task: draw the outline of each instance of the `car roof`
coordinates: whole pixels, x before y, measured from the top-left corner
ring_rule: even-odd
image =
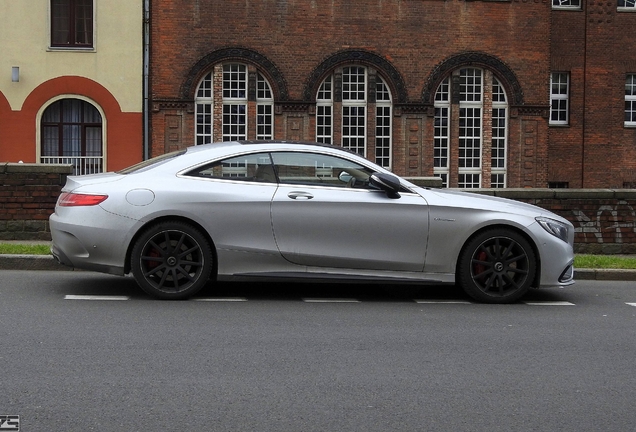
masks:
[[[235,141],[230,141],[210,143],[188,147],[187,150],[191,152],[213,148],[247,146],[254,146],[258,145],[263,146],[283,146],[287,145],[294,146],[306,146],[318,148],[325,148],[336,149],[341,151],[350,152],[349,150],[342,147],[329,144],[308,141],[294,140],[237,140]]]

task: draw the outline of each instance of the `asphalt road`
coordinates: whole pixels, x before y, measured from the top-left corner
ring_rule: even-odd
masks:
[[[0,271],[0,384],[0,415],[19,415],[21,431],[433,431],[560,431],[634,430],[636,422],[636,286],[631,282],[582,281],[569,288],[533,292],[524,303],[500,306],[473,304],[457,289],[430,288],[415,297],[366,286],[250,285],[225,284],[190,301],[156,301],[144,295],[131,279],[86,272],[10,271]]]

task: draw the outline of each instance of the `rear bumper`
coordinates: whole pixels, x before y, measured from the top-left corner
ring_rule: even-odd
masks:
[[[78,217],[74,213],[73,222],[69,222],[55,212],[49,219],[52,239],[51,254],[63,265],[74,268],[118,275],[124,275],[126,253],[129,242],[127,234],[135,221],[93,208],[92,213],[98,213],[98,217]]]

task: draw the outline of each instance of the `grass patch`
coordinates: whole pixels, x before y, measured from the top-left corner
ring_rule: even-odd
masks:
[[[636,257],[630,257],[611,255],[593,255],[581,254],[575,256],[574,264],[575,268],[604,269],[636,269]]]
[[[39,255],[50,255],[50,246],[42,244],[32,244],[10,243],[0,243],[0,254],[16,254]]]

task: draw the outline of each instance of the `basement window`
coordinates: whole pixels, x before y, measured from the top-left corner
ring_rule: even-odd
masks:
[[[565,189],[569,188],[569,182],[557,181],[553,181],[555,182],[548,182],[548,187],[551,189]]]
[[[570,9],[580,10],[581,8],[581,0],[552,0],[552,8],[555,9],[565,9],[572,10]]]

